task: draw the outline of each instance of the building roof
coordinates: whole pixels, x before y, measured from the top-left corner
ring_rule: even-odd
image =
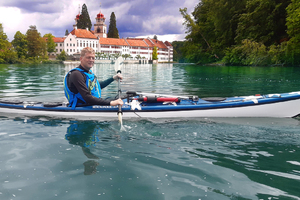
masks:
[[[54,37],[53,39],[55,43],[63,43],[65,39],[65,37]]]
[[[102,14],[101,11],[98,15],[97,13],[97,17],[98,19],[103,18],[105,19],[104,14]]]
[[[155,39],[152,39],[148,38],[149,41],[150,39],[153,43],[155,47],[156,46],[160,49],[166,49],[167,47],[163,42]]]
[[[135,46],[144,47],[148,47],[147,43],[145,42],[143,38],[127,38],[126,40],[130,46]]]
[[[170,42],[166,41],[163,43],[167,46],[173,47],[172,46],[172,44]]]
[[[73,36],[74,34],[77,38],[81,38],[94,39],[98,39],[93,33],[88,30],[84,29],[74,29],[70,32]]]
[[[148,37],[146,40],[145,38],[145,41],[149,47],[154,47],[155,46],[153,42],[151,40],[150,41]]]
[[[128,44],[125,40],[125,39],[109,38],[100,38],[99,41],[100,44],[112,45],[121,46],[128,46]]]

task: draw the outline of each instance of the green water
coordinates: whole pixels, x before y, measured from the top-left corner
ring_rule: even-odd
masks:
[[[90,121],[78,121],[63,119],[51,119],[46,117],[26,118],[19,117],[13,118],[0,114],[0,199],[36,200],[101,199],[192,200],[217,199],[300,199],[300,119],[243,118],[213,119],[208,118],[188,120],[162,120],[122,121],[127,132],[120,132],[118,120],[108,122]],[[123,82],[122,91],[130,90],[171,94],[207,96],[230,96],[288,92],[300,90],[299,68],[263,67],[198,67],[191,65],[162,64],[157,66],[147,65],[122,65]],[[55,102],[64,101],[62,81],[65,73],[75,66],[53,65],[0,65],[0,98]],[[101,81],[114,73],[114,65],[94,65],[94,71]],[[117,84],[113,83],[103,91],[103,97],[116,96]]]

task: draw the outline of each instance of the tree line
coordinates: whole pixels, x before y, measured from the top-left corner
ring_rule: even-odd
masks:
[[[55,45],[53,38],[55,37],[50,33],[46,34],[42,37],[36,28],[36,26],[30,26],[26,33],[27,34],[23,34],[19,31],[17,31],[11,43],[8,40],[7,35],[3,31],[1,23],[0,26],[1,27],[0,34],[0,63],[23,63],[34,62],[36,63],[48,60],[48,53],[51,53],[55,51],[56,43]]]
[[[172,43],[175,50],[173,55],[177,61],[184,62],[192,62],[201,64],[217,62],[230,65],[300,65],[300,0],[200,0],[190,15],[185,7],[179,10],[184,20],[184,25],[187,33],[185,41],[175,41]]]

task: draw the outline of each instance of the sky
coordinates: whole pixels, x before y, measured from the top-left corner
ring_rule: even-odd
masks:
[[[186,30],[182,23],[184,22],[178,8],[187,8],[189,13],[193,11],[195,6],[199,3],[199,0],[110,0],[102,2],[98,0],[85,0],[87,1],[77,0],[10,0],[0,2],[0,23],[2,23],[4,33],[8,36],[9,41],[12,41],[16,32],[19,31],[25,35],[30,25],[35,25],[42,36],[45,34],[50,33],[57,37],[64,37],[66,29],[71,32],[75,23],[75,17],[81,10],[82,5],[86,4],[92,24],[94,25],[96,16],[99,12],[103,13],[106,19],[106,24],[108,29],[111,12],[115,12],[117,26],[120,38],[135,37],[148,37],[152,38],[155,34],[158,38],[158,40],[171,42],[175,40],[180,41],[184,40]]]

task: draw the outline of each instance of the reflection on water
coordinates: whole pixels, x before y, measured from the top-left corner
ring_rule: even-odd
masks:
[[[265,199],[299,199],[300,162],[299,158],[300,142],[300,131],[299,120],[295,119],[227,119],[223,121],[219,119],[140,121],[125,121],[127,132],[119,132],[119,122],[75,121],[41,118],[10,118],[1,117],[0,122],[0,144],[1,148],[0,177],[3,187],[0,191],[3,199],[9,199],[11,194],[22,199],[31,199],[34,190],[35,199],[72,199],[80,197],[82,199],[98,199],[100,195],[106,199],[139,199],[142,194],[144,199]]]
[[[80,146],[82,149],[83,154],[90,160],[86,161],[83,163],[84,167],[84,175],[90,175],[96,173],[97,169],[97,167],[99,164],[96,160],[100,159],[97,155],[93,154],[89,148],[91,146],[95,145],[96,142],[99,142],[99,132],[104,130],[97,125],[95,124],[92,125],[79,122],[80,123],[75,123],[70,125],[67,130],[67,135],[66,133],[65,137],[69,142],[71,144]]]

